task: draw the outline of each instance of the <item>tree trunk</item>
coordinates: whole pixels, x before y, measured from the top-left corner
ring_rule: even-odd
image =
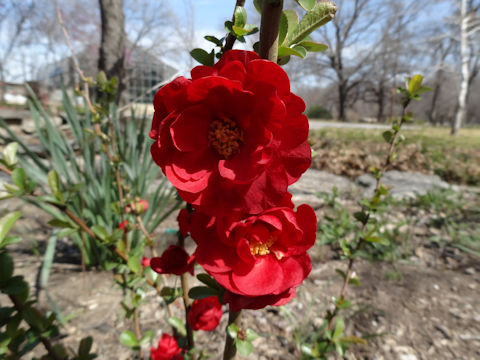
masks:
[[[468,41],[468,18],[466,9],[467,5],[467,0],[462,0],[461,5],[461,31],[460,35],[461,39],[460,47],[461,55],[461,76],[460,89],[458,97],[458,110],[452,124],[451,135],[456,135],[461,126],[466,114],[466,102],[468,94],[469,66]]]
[[[99,0],[101,15],[101,28],[102,28],[98,67],[99,71],[104,71],[108,78],[116,77],[118,81],[118,87],[115,101],[119,104],[125,104],[128,100],[128,95],[126,91],[127,86],[125,64],[125,48],[126,42],[125,25],[125,21],[123,9],[123,0]]]
[[[346,110],[347,93],[346,88],[346,86],[343,82],[338,84],[338,95],[339,97],[338,102],[338,117],[340,121],[345,122],[347,121]]]

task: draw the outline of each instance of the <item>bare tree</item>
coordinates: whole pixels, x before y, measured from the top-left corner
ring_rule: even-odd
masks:
[[[458,96],[458,109],[454,120],[452,124],[451,134],[455,136],[465,120],[467,111],[467,104],[469,85],[473,82],[472,73],[475,77],[478,72],[478,53],[474,52],[475,47],[473,42],[474,35],[480,31],[480,20],[478,16],[478,12],[480,4],[475,4],[473,0],[461,0],[459,21],[460,23],[460,48],[461,70],[460,90]]]
[[[6,66],[14,50],[25,35],[30,17],[34,11],[35,5],[35,1],[12,1],[4,1],[0,6],[0,25],[2,32],[6,32],[8,36],[1,36],[7,39],[0,47],[0,83],[3,84],[6,78]],[[0,86],[0,101],[3,102],[4,98],[3,86]]]
[[[100,46],[98,67],[100,71],[104,71],[108,78],[115,77],[118,79],[118,87],[116,96],[117,104],[122,98],[122,94],[126,88],[127,84],[125,77],[125,46],[126,42],[125,25],[125,18],[123,10],[123,0],[99,0],[101,19],[101,42]]]
[[[366,76],[366,66],[372,57],[372,34],[367,31],[374,25],[380,9],[379,2],[371,0],[355,0],[351,3],[341,0],[336,2],[339,10],[331,24],[321,28],[319,41],[326,43],[329,47],[326,54],[327,60],[322,53],[313,62],[313,71],[320,76],[335,82],[338,96],[338,118],[343,121],[347,121],[346,108],[355,102],[359,94],[354,91],[364,80]]]

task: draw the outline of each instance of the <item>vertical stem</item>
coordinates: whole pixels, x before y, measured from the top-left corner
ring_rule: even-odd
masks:
[[[224,49],[223,47],[224,52],[232,49],[235,41],[236,39],[236,37],[230,33],[229,33],[226,39]],[[239,6],[243,7],[245,3],[245,0],[236,0],[236,3],[235,8]],[[236,21],[235,20],[235,12],[234,15],[232,17],[232,22]]]
[[[236,357],[236,353],[237,351],[235,343],[235,339],[230,336],[227,330],[226,333],[226,338],[224,352],[223,360],[234,360]],[[235,323],[240,329],[241,315],[241,311],[235,312],[229,310],[229,317],[227,327],[233,323]]]
[[[136,338],[139,339],[141,339],[141,334],[139,318],[138,313],[138,307],[134,307],[134,322]],[[140,348],[138,351],[139,360],[140,359],[144,358],[143,357],[142,351],[140,346]],[[133,289],[131,290],[132,294],[132,297],[136,296],[135,295],[135,293]]]
[[[260,31],[260,56],[264,59],[269,60],[273,62],[277,62],[279,25],[283,6],[283,0],[267,0],[263,1]]]
[[[185,325],[187,333],[187,344],[188,350],[192,349],[195,345],[194,342],[193,331],[188,322],[188,314],[190,310],[191,306],[191,300],[188,295],[189,289],[188,277],[188,273],[186,272],[181,275],[181,280],[182,294],[185,310]],[[184,248],[184,238],[180,231],[178,231],[178,243],[180,247]],[[193,355],[193,359],[195,359],[195,355]]]

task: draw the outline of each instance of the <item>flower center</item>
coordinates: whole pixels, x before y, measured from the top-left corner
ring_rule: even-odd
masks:
[[[226,118],[216,119],[211,122],[210,121],[208,137],[209,143],[223,158],[227,159],[237,153],[241,144],[243,143],[243,135],[241,130],[236,121]]]
[[[270,238],[267,242],[264,243],[255,241],[254,240],[250,241],[250,251],[252,255],[259,255],[261,256],[266,255],[270,253],[270,248],[274,243],[275,242],[274,238]]]

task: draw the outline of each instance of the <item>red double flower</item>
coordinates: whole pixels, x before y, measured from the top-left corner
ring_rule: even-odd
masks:
[[[162,254],[160,257],[155,257],[151,258],[149,264],[152,269],[156,272],[162,274],[169,274],[182,275],[188,271],[193,275],[194,271],[195,257],[194,255],[189,256],[187,252],[181,247],[176,245],[170,245]]]
[[[182,354],[182,349],[178,345],[176,339],[172,336],[168,334],[164,333],[158,343],[157,348],[152,347],[150,354],[151,360],[182,360],[185,358]]]
[[[188,313],[187,321],[190,326],[193,330],[213,331],[219,324],[221,318],[223,314],[222,306],[218,300],[217,296],[212,296],[202,299],[198,299],[193,302],[191,307]]]
[[[179,77],[159,90],[155,96],[154,103],[155,111],[150,135],[155,141],[151,148],[153,159],[158,164],[184,200],[212,215],[233,211],[254,214],[278,205],[287,192],[287,187],[296,181],[311,163],[311,152],[307,141],[308,133],[308,120],[303,113],[305,105],[302,99],[290,92],[289,78],[283,69],[275,63],[261,59],[255,52],[230,50],[213,67],[199,66],[191,71],[192,80]]]
[[[295,289],[307,276],[311,270],[311,260],[306,251],[314,244],[316,236],[316,215],[309,205],[301,205],[295,213],[290,207],[278,207],[267,210],[260,214],[241,218],[240,214],[229,217],[213,217],[200,213],[195,213],[192,218],[192,236],[197,243],[196,260],[215,280],[227,290],[224,301],[230,303],[233,310],[244,308],[261,308],[267,305],[280,305],[289,301],[295,294]]]

